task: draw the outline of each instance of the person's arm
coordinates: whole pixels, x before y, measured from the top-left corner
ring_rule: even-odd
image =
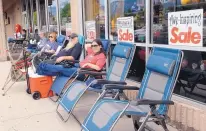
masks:
[[[62,56],[58,58],[56,62],[58,63],[64,60],[77,60],[79,57],[81,53],[82,48],[80,47],[82,46],[77,46],[79,47],[75,47],[72,51],[70,55],[71,56]]]
[[[83,68],[88,67],[98,71],[102,70],[106,63],[106,59],[107,58],[103,57],[99,59],[96,64],[87,63],[82,66],[81,68]]]
[[[55,50],[51,49],[52,50],[47,50],[46,48],[45,52],[48,53],[54,54],[55,52]]]

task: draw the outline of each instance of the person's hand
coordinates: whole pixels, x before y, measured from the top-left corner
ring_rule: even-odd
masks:
[[[83,65],[82,68],[84,68],[88,66],[91,67],[91,64],[89,63],[87,63]]]
[[[59,63],[63,61],[64,59],[64,57],[60,57],[56,59],[56,63]]]

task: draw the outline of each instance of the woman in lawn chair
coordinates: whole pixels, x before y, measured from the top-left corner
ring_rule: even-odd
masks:
[[[71,76],[75,73],[76,73],[79,68],[87,68],[97,70],[97,71],[102,70],[105,65],[106,61],[106,57],[104,52],[103,47],[101,40],[97,39],[92,42],[91,47],[86,46],[87,53],[88,53],[85,59],[78,64],[75,64],[69,68],[64,66],[65,65],[58,64],[54,65],[54,64],[41,63],[39,66],[37,73],[40,75],[48,75],[55,76],[59,74],[70,77]],[[59,63],[66,59],[63,58],[65,57],[59,57],[56,61],[56,63]],[[77,52],[76,50],[75,52]]]

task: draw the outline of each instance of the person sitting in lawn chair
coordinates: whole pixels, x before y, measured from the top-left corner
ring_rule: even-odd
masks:
[[[51,32],[49,35],[49,40],[46,45],[48,45],[45,49],[44,47],[44,52],[50,54],[54,54],[56,51],[58,47],[58,43],[56,41],[57,36],[55,32]]]
[[[46,33],[42,31],[42,32],[39,33],[40,39],[40,40],[37,44],[37,50],[39,51],[47,44],[48,40],[46,37]]]
[[[106,63],[106,58],[101,40],[97,39],[93,41],[91,45],[89,44],[88,43],[86,47],[87,53],[87,54],[86,58],[79,63],[80,64],[75,64],[72,66],[68,68],[63,65],[59,64],[60,62],[64,60],[64,57],[60,57],[57,59],[56,59],[55,63],[50,64],[46,63],[41,63],[38,68],[37,71],[38,74],[41,75],[55,76],[59,75],[63,75],[69,77],[71,76],[78,71],[79,68],[87,68],[99,71],[102,70]],[[84,77],[83,75],[82,77]],[[89,47],[90,46],[92,47]]]

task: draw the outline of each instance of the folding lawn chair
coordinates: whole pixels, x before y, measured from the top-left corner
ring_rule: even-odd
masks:
[[[8,49],[7,51],[7,55],[9,58],[11,63],[11,67],[8,75],[5,82],[3,88],[2,86],[2,90],[4,90],[4,93],[1,95],[5,96],[5,95],[11,88],[15,83],[23,79],[23,80],[27,79],[25,78],[26,72],[25,65],[27,61],[27,65],[29,66],[31,65],[30,58],[28,58],[25,60],[21,60],[22,55],[20,55],[18,59],[16,60],[15,61],[11,55],[11,53]],[[13,83],[9,84],[11,85],[7,87],[7,86],[11,81]],[[20,53],[22,54],[24,53]]]
[[[51,91],[53,91],[53,93],[57,95],[57,99],[55,100],[51,97],[49,97],[52,101],[57,102],[60,97],[60,96],[63,92],[63,89],[66,88],[64,87],[70,83],[70,79],[73,77],[68,77],[60,75],[58,76],[57,77],[53,83],[52,88],[51,86]],[[110,47],[111,44],[109,40],[104,40],[106,39],[102,40],[101,39],[105,53],[108,54]],[[74,72],[73,76],[75,74]]]
[[[168,109],[168,106],[174,104],[171,100],[172,93],[175,86],[180,69],[183,56],[183,52],[179,50],[162,48],[154,48],[149,58],[146,66],[146,70],[142,82],[141,87],[140,87],[112,84],[105,85],[105,89],[104,91],[93,106],[86,118],[81,126],[84,131],[111,131],[120,118],[124,115],[132,115],[134,119],[133,119],[136,130],[141,131],[146,129],[149,130],[155,130],[150,128],[146,122],[154,122],[159,125],[163,127],[165,131],[168,131],[165,121]],[[113,99],[109,99],[104,97],[109,90],[119,90],[120,97],[124,90],[139,90],[138,96],[136,101],[121,100]],[[71,98],[72,96],[71,94],[67,97]]]
[[[93,80],[87,87],[87,84],[85,82],[77,81],[73,82],[67,89],[60,100],[59,101],[57,108],[57,110],[56,110],[61,119],[66,122],[69,118],[70,114],[74,116],[75,119],[75,117],[72,113],[72,112],[75,107],[77,103],[83,95],[91,86],[93,87],[98,84],[100,85],[109,84],[126,84],[125,82],[131,63],[135,52],[136,46],[136,45],[130,43],[118,42],[118,43],[115,47],[112,54],[112,58],[110,66],[107,73],[98,72],[90,71],[80,71],[77,73],[82,74],[86,74],[95,76],[95,75],[99,76],[100,75],[106,75],[106,80],[100,79]],[[67,119],[64,119],[62,115],[61,115],[58,110],[60,105],[61,106],[67,111],[69,115]],[[99,89],[91,90],[93,91],[100,92],[103,90],[100,88]],[[77,75],[74,80],[79,76]]]

